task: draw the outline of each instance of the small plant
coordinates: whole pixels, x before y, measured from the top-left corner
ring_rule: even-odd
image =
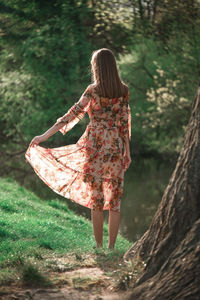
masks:
[[[89,281],[90,283],[90,278],[84,277],[83,278],[79,277],[75,277],[73,278],[72,279],[72,283],[74,288],[77,289],[85,289],[88,285]]]
[[[23,266],[21,270],[22,274],[22,281],[25,285],[32,286],[47,286],[51,285],[51,283],[45,276],[40,273],[36,266],[33,265],[29,262]]]
[[[138,277],[142,272],[144,269],[146,265],[145,261],[140,257],[138,257],[134,262],[131,260],[126,263],[127,264],[126,268],[122,269],[120,278],[117,281],[117,285],[116,283],[115,289],[122,290],[126,290],[134,286],[135,283],[138,278]]]

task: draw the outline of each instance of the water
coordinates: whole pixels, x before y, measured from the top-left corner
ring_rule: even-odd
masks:
[[[124,192],[122,200],[121,209],[120,233],[131,241],[134,241],[140,238],[145,232],[148,228],[151,222],[161,200],[165,189],[168,183],[173,170],[174,166],[167,163],[162,163],[153,159],[141,159],[140,161],[134,164],[133,162],[128,170],[125,175]]]

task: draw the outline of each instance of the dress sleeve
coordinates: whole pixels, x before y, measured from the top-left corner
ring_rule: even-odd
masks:
[[[61,117],[57,119],[56,124],[61,123],[63,123],[63,127],[58,130],[64,135],[70,130],[84,117],[85,113],[89,110],[90,104],[92,97],[89,86],[84,92],[79,100],[70,108],[66,114]]]
[[[127,96],[124,99],[123,107],[122,109],[122,113],[120,117],[120,133],[123,138],[127,133],[129,137],[129,140],[131,140],[131,109],[129,103],[129,97],[130,93],[128,92]]]

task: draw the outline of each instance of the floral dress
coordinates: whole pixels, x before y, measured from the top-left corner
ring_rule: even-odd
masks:
[[[93,85],[90,85],[84,92],[81,97],[68,111],[65,115],[58,119],[56,123],[63,123],[63,127],[59,130],[63,135],[70,130],[82,119],[87,111],[90,121],[85,131],[76,144],[68,145],[56,148],[46,148],[38,145],[30,146],[27,150],[25,156],[26,160],[30,163],[37,175],[55,192],[73,201],[91,209],[98,210],[109,210],[120,211],[120,201],[123,193],[124,175],[126,168],[123,156],[124,151],[125,135],[128,135],[131,139],[131,113],[129,103],[129,92],[126,97],[114,98],[113,99],[101,97],[94,91]]]

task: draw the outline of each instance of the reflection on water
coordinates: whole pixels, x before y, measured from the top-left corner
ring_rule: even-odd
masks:
[[[170,177],[173,170],[173,166],[169,164],[160,162],[153,159],[145,159],[136,164],[132,163],[129,169],[125,174],[124,191],[121,208],[120,233],[131,241],[134,241],[141,237],[148,228],[162,198],[163,193],[168,183]]]

